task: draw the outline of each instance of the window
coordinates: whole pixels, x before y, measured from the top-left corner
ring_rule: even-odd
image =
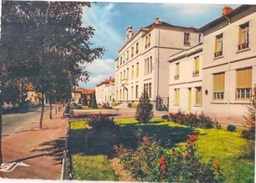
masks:
[[[131,57],[135,56],[134,55],[134,47],[132,47],[131,50]]]
[[[134,90],[133,92],[134,88],[135,87],[131,86],[131,99],[133,99],[134,95]]]
[[[138,79],[139,75],[139,62],[137,62],[136,67],[136,76]]]
[[[240,69],[236,71],[236,99],[247,99],[249,100],[251,96],[252,89],[252,68],[243,68],[245,69]]]
[[[122,57],[120,57],[120,65],[122,65]]]
[[[145,39],[145,48],[147,48],[148,42],[148,36],[146,36]]]
[[[224,84],[225,80],[225,74],[223,73],[216,73],[218,74],[213,74],[213,99],[216,100],[223,100],[224,98],[224,92],[225,82]]]
[[[249,47],[249,22],[246,23],[239,26],[239,37],[238,50],[240,50],[245,49]]]
[[[135,98],[138,99],[138,85],[136,85]]]
[[[223,34],[220,34],[216,36],[215,39],[215,50],[214,57],[222,56],[223,54]]]
[[[201,87],[196,87],[195,90],[195,104],[197,105],[201,105],[202,103],[202,91]]]
[[[148,94],[149,98],[151,98],[152,88],[151,83],[149,83],[149,90]]]
[[[190,45],[190,33],[184,33],[184,45]]]
[[[175,89],[174,92],[174,105],[179,105],[180,89]]]
[[[151,42],[151,34],[149,34],[148,39],[148,45],[146,46],[150,46]]]
[[[151,34],[149,34],[149,35],[145,37],[145,48],[149,47],[151,43]]]
[[[197,76],[199,73],[199,56],[196,56],[194,59],[194,67],[193,76]]]
[[[129,59],[129,51],[127,49],[127,62]]]
[[[127,75],[126,79],[129,80],[129,68],[127,68]]]
[[[136,46],[136,55],[139,51],[139,43],[137,41]]]
[[[176,69],[175,67],[175,72],[176,74],[175,73],[174,78],[175,80],[179,79],[179,65],[181,64],[177,63],[175,65]]]
[[[132,74],[131,79],[135,78],[134,77],[134,65],[132,65]]]

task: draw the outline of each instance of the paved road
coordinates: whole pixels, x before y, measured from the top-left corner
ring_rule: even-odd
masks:
[[[7,114],[3,115],[3,120],[2,129],[3,127],[2,134],[2,141],[3,141],[11,135],[16,132],[33,123],[38,123],[39,125],[41,107],[36,110],[25,113],[9,114]],[[47,114],[49,110],[48,106],[47,108],[46,106],[45,109],[44,117],[48,117]]]

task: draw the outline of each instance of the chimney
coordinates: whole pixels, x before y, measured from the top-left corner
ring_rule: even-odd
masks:
[[[128,26],[126,29],[126,41],[127,41],[132,37],[133,33],[132,26]]]
[[[225,16],[229,14],[233,11],[233,8],[229,7],[230,6],[227,6],[223,7],[222,11],[222,15]]]
[[[155,18],[155,24],[162,24],[162,22],[160,18]]]

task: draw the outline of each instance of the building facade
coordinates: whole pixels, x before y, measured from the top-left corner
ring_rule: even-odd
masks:
[[[138,102],[142,92],[145,91],[147,92],[151,101],[155,105],[156,103],[156,98],[160,97],[164,106],[168,106],[168,94],[169,96],[168,87],[169,81],[168,77],[169,71],[169,66],[167,61],[169,56],[198,44],[200,40],[200,34],[197,33],[195,28],[191,27],[181,27],[172,25],[162,21],[158,18],[156,18],[154,23],[146,27],[139,29],[134,35],[131,25],[126,30],[126,36],[124,44],[119,51],[119,55],[116,60],[115,69],[115,75],[116,81],[115,90],[116,102]]]
[[[203,47],[202,43],[198,44],[198,45],[191,48],[185,51],[183,51],[171,56],[169,59],[169,68],[170,72],[169,77],[169,111],[172,112],[179,112],[177,111],[199,113],[202,111],[202,71],[203,51]]]
[[[256,5],[243,5],[227,13],[224,7],[223,11],[223,15],[217,19],[200,28],[204,35],[203,40],[203,57],[204,59],[202,67],[203,71],[202,82],[203,97],[202,104],[202,108],[205,113],[217,119],[220,118],[240,121],[244,120],[242,116],[248,112],[246,107],[250,102],[252,90],[256,83]]]
[[[105,104],[110,104],[115,101],[115,78],[109,77],[111,78],[107,79],[99,84],[95,86],[95,92],[97,103],[98,104],[102,105]]]

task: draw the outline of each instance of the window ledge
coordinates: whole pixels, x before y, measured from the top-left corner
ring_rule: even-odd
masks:
[[[252,49],[250,48],[246,48],[239,50],[235,53],[238,54],[244,52],[249,51]]]
[[[202,104],[195,104],[194,107],[202,107]]]
[[[220,59],[224,57],[223,55],[219,55],[221,56],[217,56],[212,59],[215,60]]]

